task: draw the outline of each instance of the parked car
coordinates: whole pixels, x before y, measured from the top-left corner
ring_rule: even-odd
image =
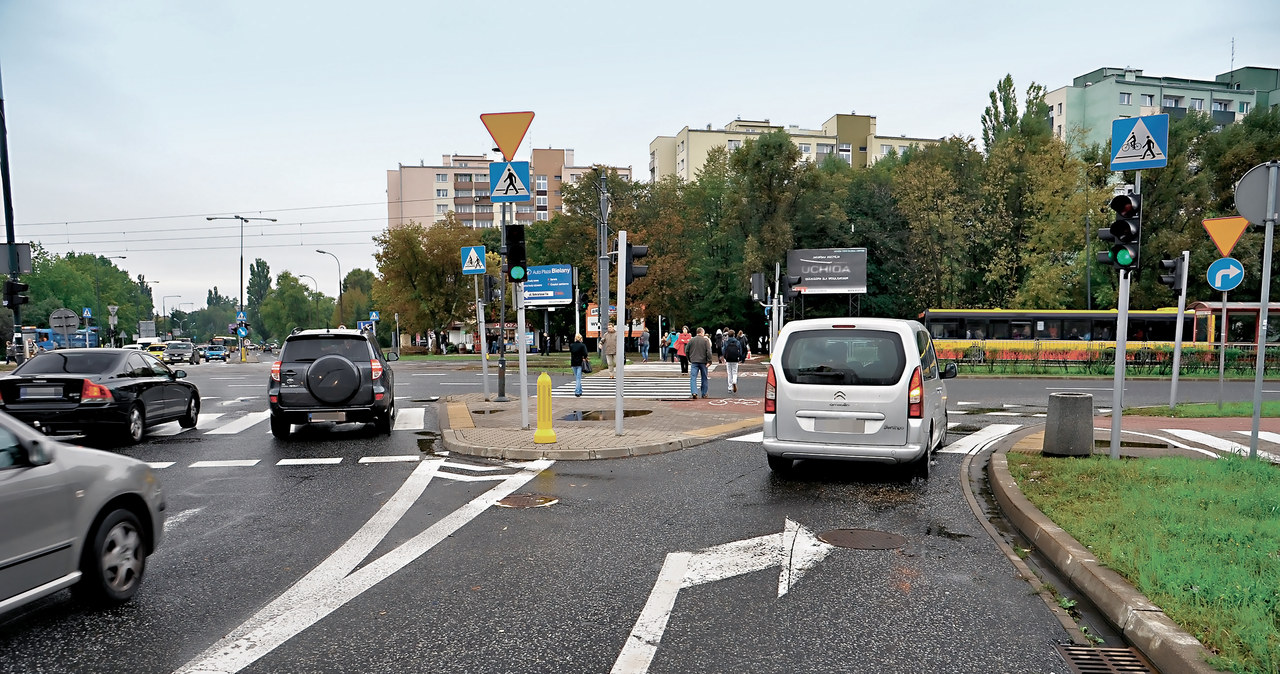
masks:
[[[227,362],[228,354],[224,346],[220,345],[210,344],[208,345],[204,345],[204,358],[210,361],[215,360],[219,360],[223,362]]]
[[[66,349],[37,355],[0,379],[0,409],[47,434],[82,433],[92,438],[108,435],[128,444],[140,442],[148,426],[176,420],[184,429],[196,426],[201,405],[198,387],[185,380],[185,370],[173,370],[149,354],[135,350],[119,349]]]
[[[268,382],[268,395],[272,435],[283,440],[289,436],[293,425],[317,422],[372,422],[380,432],[391,433],[395,416],[393,373],[388,363],[399,358],[395,353],[383,354],[375,340],[361,331],[345,329],[302,330],[286,338],[279,357],[272,365]]]
[[[146,350],[148,353],[157,359],[163,361],[164,357],[164,352],[168,345],[164,342],[157,342],[146,345]]]
[[[162,540],[165,504],[163,490],[152,469],[145,462],[113,453],[63,444],[40,434],[6,414],[0,414],[0,502],[6,515],[0,518],[0,615],[70,587],[75,593],[101,603],[118,603],[130,599],[142,585],[147,556],[154,551]]]
[[[780,332],[774,353],[781,355],[770,363],[766,378],[763,442],[770,469],[784,474],[793,467],[795,459],[830,459],[911,465],[915,475],[928,478],[931,453],[945,444],[947,427],[947,393],[944,380],[957,376],[954,362],[941,370],[927,329],[916,321],[870,318],[833,318],[789,322]]]
[[[165,347],[161,361],[170,364],[184,362],[190,364],[196,364],[198,361],[193,343],[184,341],[170,341],[165,343]]]

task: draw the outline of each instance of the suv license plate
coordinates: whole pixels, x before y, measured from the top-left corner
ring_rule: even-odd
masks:
[[[346,422],[346,412],[333,412],[313,413],[309,414],[309,421],[316,421]]]

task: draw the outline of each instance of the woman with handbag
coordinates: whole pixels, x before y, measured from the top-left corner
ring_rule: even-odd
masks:
[[[571,358],[571,365],[574,372],[575,380],[575,396],[581,397],[582,393],[582,376],[584,372],[590,372],[589,355],[581,334],[575,334],[574,340],[569,349]]]

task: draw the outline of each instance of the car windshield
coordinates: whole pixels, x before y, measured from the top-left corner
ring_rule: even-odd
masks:
[[[332,336],[319,336],[315,337],[304,337],[292,339],[286,343],[281,359],[292,361],[313,361],[325,355],[334,354],[340,355],[354,361],[369,361],[371,357],[368,345],[364,339]]]
[[[797,332],[788,339],[782,358],[783,376],[790,382],[808,384],[887,386],[897,383],[905,366],[905,356],[900,335],[889,331],[857,329],[831,329]]]
[[[188,350],[193,347],[188,343],[171,343],[166,346],[166,349],[184,350]]]
[[[104,373],[112,370],[119,357],[116,353],[84,352],[59,352],[55,351],[37,355],[15,369],[14,374],[63,374],[67,373],[86,374]]]

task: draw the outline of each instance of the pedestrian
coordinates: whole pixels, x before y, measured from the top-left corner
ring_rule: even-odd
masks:
[[[736,393],[739,364],[744,360],[745,348],[731,330],[726,330],[723,337],[722,346],[722,351],[727,377],[727,387],[729,393]]]
[[[682,374],[688,374],[689,370],[689,362],[686,352],[686,347],[692,336],[689,332],[688,326],[682,326],[681,332],[676,341],[676,353],[680,361]]]
[[[750,347],[750,342],[745,333],[746,332],[740,330],[737,334],[737,340],[742,347],[744,352],[743,357],[743,362],[750,360],[752,354],[752,350]]]
[[[605,366],[608,371],[610,378],[615,378],[614,368],[617,357],[617,332],[614,325],[610,324],[604,337],[603,351],[605,358]]]
[[[719,328],[717,328],[713,338],[711,338],[713,347],[713,353],[719,362],[723,362],[723,358],[721,356],[721,346],[723,335],[723,331]]]
[[[640,352],[641,362],[646,364],[648,361],[649,345],[649,334],[647,327],[643,327],[641,332],[637,340],[638,350]]]
[[[662,333],[659,339],[658,349],[660,358],[663,362],[667,362],[667,353],[668,337],[666,333]]]
[[[573,343],[570,346],[571,365],[574,372],[575,382],[575,396],[580,397],[582,393],[583,362],[589,359],[589,353],[585,345],[581,334],[575,334]]]
[[[707,395],[709,386],[708,379],[708,366],[713,357],[711,340],[706,335],[705,328],[697,328],[697,335],[689,340],[685,347],[686,355],[689,365],[691,399],[696,399],[700,396],[705,399]],[[701,377],[700,386],[698,381],[699,373]]]
[[[667,347],[668,361],[674,364],[677,360],[677,351],[678,333],[673,329],[668,333],[667,342]]]

